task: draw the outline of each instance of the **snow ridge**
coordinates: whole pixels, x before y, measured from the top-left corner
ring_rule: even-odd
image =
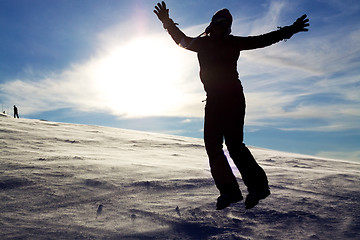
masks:
[[[2,117],[0,121],[0,211],[0,239],[7,239],[360,239],[360,213],[359,200],[360,164],[343,161],[336,161],[301,155],[256,148],[250,148],[258,162],[265,170],[269,178],[272,194],[253,209],[246,211],[242,201],[222,211],[214,210],[218,194],[211,177],[202,140],[197,139],[96,126],[79,125],[26,119],[17,119]],[[237,174],[243,194],[247,193],[239,174]]]

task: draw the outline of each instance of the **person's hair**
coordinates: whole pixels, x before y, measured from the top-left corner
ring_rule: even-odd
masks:
[[[227,24],[228,31],[227,34],[230,34],[231,32],[231,27],[233,19],[231,14],[229,10],[225,8],[216,12],[213,16],[210,24],[206,29],[205,31],[207,35],[208,34],[211,33],[213,26],[218,23],[223,23]]]

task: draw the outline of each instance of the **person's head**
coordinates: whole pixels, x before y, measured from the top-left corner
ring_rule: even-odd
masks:
[[[232,21],[233,21],[232,16],[229,10],[227,9],[223,9],[218,11],[217,11],[212,18],[210,25],[205,29],[206,34],[214,35],[219,36],[225,36],[230,34],[231,33],[231,29]]]

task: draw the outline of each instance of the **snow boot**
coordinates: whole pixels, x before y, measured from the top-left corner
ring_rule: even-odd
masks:
[[[242,200],[243,200],[243,196],[242,196],[241,192],[238,192],[234,194],[227,193],[229,194],[223,194],[218,197],[216,206],[216,210],[220,210],[224,209],[229,206],[230,206],[230,204],[238,202]]]
[[[258,204],[261,199],[265,199],[267,197],[271,194],[269,188],[266,188],[266,189],[259,191],[253,191],[249,192],[249,193],[246,198],[245,203],[245,207],[246,209],[250,209],[254,207]]]

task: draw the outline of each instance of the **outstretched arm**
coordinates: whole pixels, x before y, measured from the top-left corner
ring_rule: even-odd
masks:
[[[156,14],[158,18],[163,24],[164,29],[166,29],[176,43],[181,46],[185,48],[188,48],[194,39],[185,35],[176,25],[177,25],[169,16],[169,9],[166,8],[166,4],[163,0],[162,2],[157,4],[155,7],[154,13]],[[189,50],[193,50],[191,49],[189,48]]]
[[[299,32],[305,32],[309,30],[305,27],[309,27],[309,19],[308,19],[306,14],[304,14],[304,15],[297,19],[292,25],[283,27],[279,27],[279,30],[271,32],[266,34],[241,38],[241,50],[247,50],[266,47],[271,45],[282,40],[290,39],[293,35]]]

